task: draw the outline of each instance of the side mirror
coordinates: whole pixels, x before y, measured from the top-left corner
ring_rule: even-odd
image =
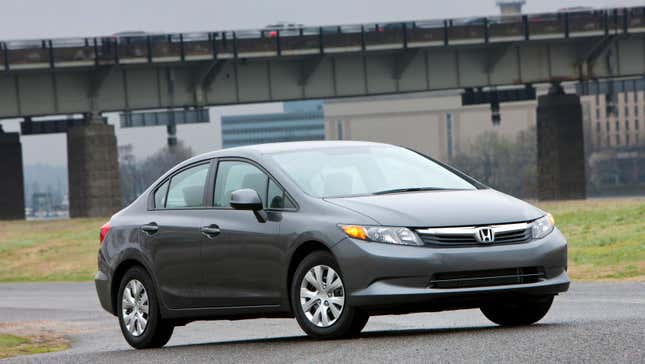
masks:
[[[255,190],[246,188],[233,191],[231,195],[230,202],[230,206],[235,209],[240,210],[244,210],[259,211],[263,209],[263,204],[258,194]]]

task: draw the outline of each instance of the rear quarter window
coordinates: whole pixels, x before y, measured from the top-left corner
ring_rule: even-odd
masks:
[[[154,194],[154,208],[158,209],[166,207],[165,206],[165,204],[167,192],[169,184],[169,181],[165,181],[159,188],[158,187]]]

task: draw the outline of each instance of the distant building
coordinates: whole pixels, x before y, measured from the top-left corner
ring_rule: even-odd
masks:
[[[471,155],[478,136],[486,132],[496,133],[510,141],[516,141],[521,133],[536,127],[536,110],[537,104],[536,100],[501,104],[500,112],[502,120],[500,125],[492,125],[490,105],[462,106],[460,95],[453,93],[430,93],[408,94],[363,98],[342,99],[326,101],[324,107],[326,138],[333,140],[363,140],[390,143],[411,148],[448,163],[460,154]],[[588,167],[587,175],[590,194],[645,194],[645,95],[643,91],[617,93],[612,108],[608,108],[605,94],[581,96],[586,155]]]
[[[621,92],[616,94],[617,100],[614,101],[614,107],[608,107],[607,96],[603,94],[582,97],[588,103],[587,126],[590,127],[590,132],[592,151],[599,152],[609,149],[622,148],[628,148],[642,145],[645,137],[645,96],[643,91],[632,92]]]
[[[613,102],[609,102],[606,94],[583,96],[583,116],[586,138],[586,151],[589,163],[590,177],[595,188],[614,194],[623,194],[634,193],[641,194],[645,192],[645,93],[641,90],[615,93]]]
[[[323,117],[323,101],[300,101],[284,103],[284,113],[256,114],[222,116],[221,122],[222,144],[224,148],[247,145],[278,142],[316,140],[323,140],[325,137]]]
[[[50,215],[54,209],[53,196],[49,193],[33,193],[31,200],[31,212],[33,216],[41,217],[45,217]]]
[[[522,13],[522,8],[526,2],[525,0],[498,0],[497,3],[503,16],[511,16],[518,15]]]
[[[532,101],[501,104],[502,119],[501,124],[496,126],[491,123],[490,105],[462,106],[460,97],[456,92],[450,93],[426,93],[383,96],[375,98],[357,98],[326,101],[324,107],[326,135],[329,140],[363,140],[383,142],[406,146],[443,161],[449,161],[456,155],[470,152],[474,139],[485,131],[491,131],[513,140],[519,133],[536,125],[536,103]]]

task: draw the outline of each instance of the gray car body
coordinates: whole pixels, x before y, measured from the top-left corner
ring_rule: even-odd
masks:
[[[302,142],[272,144],[227,149],[204,154],[190,159],[171,169],[130,205],[113,216],[110,221],[111,228],[99,250],[98,267],[95,281],[100,303],[108,311],[116,315],[116,296],[122,274],[133,265],[143,266],[149,273],[159,293],[161,316],[178,324],[195,320],[292,316],[289,291],[291,277],[298,263],[307,253],[316,249],[326,249],[336,258],[344,280],[349,304],[376,314],[430,311],[478,307],[490,301],[518,295],[555,295],[568,289],[566,241],[557,228],[546,237],[523,244],[458,248],[435,248],[372,243],[348,238],[337,224],[401,226],[416,228],[489,225],[531,221],[544,216],[544,212],[527,203],[476,183],[478,190],[408,192],[395,194],[323,199],[306,195],[267,155],[280,151],[345,146],[365,146],[367,142]],[[212,201],[215,168],[219,160],[241,159],[259,166],[286,191],[297,205],[295,209],[276,211],[266,210],[267,221],[263,224],[249,211],[209,207],[185,209],[155,210],[152,197],[156,187],[173,174],[188,166],[209,161],[212,169],[204,198],[205,203]],[[545,278],[535,283],[456,289],[429,289],[430,278],[434,272],[449,272],[533,266],[545,267]],[[200,227],[217,224],[223,233],[213,238],[201,234]],[[158,223],[159,231],[150,236],[142,231],[141,227],[152,222]]]

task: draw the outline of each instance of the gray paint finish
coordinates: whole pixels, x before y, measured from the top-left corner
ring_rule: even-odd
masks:
[[[370,196],[327,199],[331,203],[364,213],[373,218],[380,224],[390,226],[423,227],[472,226],[505,223],[534,220],[544,215],[544,213],[525,202],[496,191],[488,190],[414,192],[379,196]]]
[[[162,316],[167,319],[187,321],[207,319],[289,316],[293,314],[289,301],[289,284],[293,268],[303,257],[295,254],[299,249],[315,242],[317,246],[330,252],[340,268],[350,305],[363,308],[373,313],[428,311],[474,307],[508,295],[537,296],[553,295],[567,290],[569,283],[566,273],[566,240],[557,230],[543,238],[520,244],[437,249],[426,246],[400,246],[349,239],[337,224],[384,225],[426,227],[498,224],[533,220],[544,215],[542,211],[524,202],[478,185],[476,190],[397,193],[388,195],[326,199],[315,198],[304,193],[268,156],[281,151],[295,151],[320,148],[383,146],[377,143],[357,142],[301,142],[271,144],[227,149],[198,156],[180,164],[161,178],[134,203],[112,217],[110,231],[100,249],[96,287],[103,307],[113,313],[114,287],[118,287],[122,264],[139,264],[149,272],[159,292]],[[151,209],[153,189],[185,166],[212,159],[211,169],[219,160],[232,158],[258,165],[284,188],[298,206],[294,209],[259,211],[263,221],[251,211],[209,207],[190,209],[164,210]],[[436,272],[472,271],[522,267],[542,267],[545,276],[536,282],[501,286],[480,286],[475,288],[429,289],[430,277]],[[216,236],[206,236],[199,229],[205,226],[215,226],[220,230]],[[151,223],[158,224],[158,231],[147,233],[140,230],[142,226]],[[213,186],[207,186],[203,201],[212,201]],[[212,171],[208,180],[210,185],[216,179]]]

